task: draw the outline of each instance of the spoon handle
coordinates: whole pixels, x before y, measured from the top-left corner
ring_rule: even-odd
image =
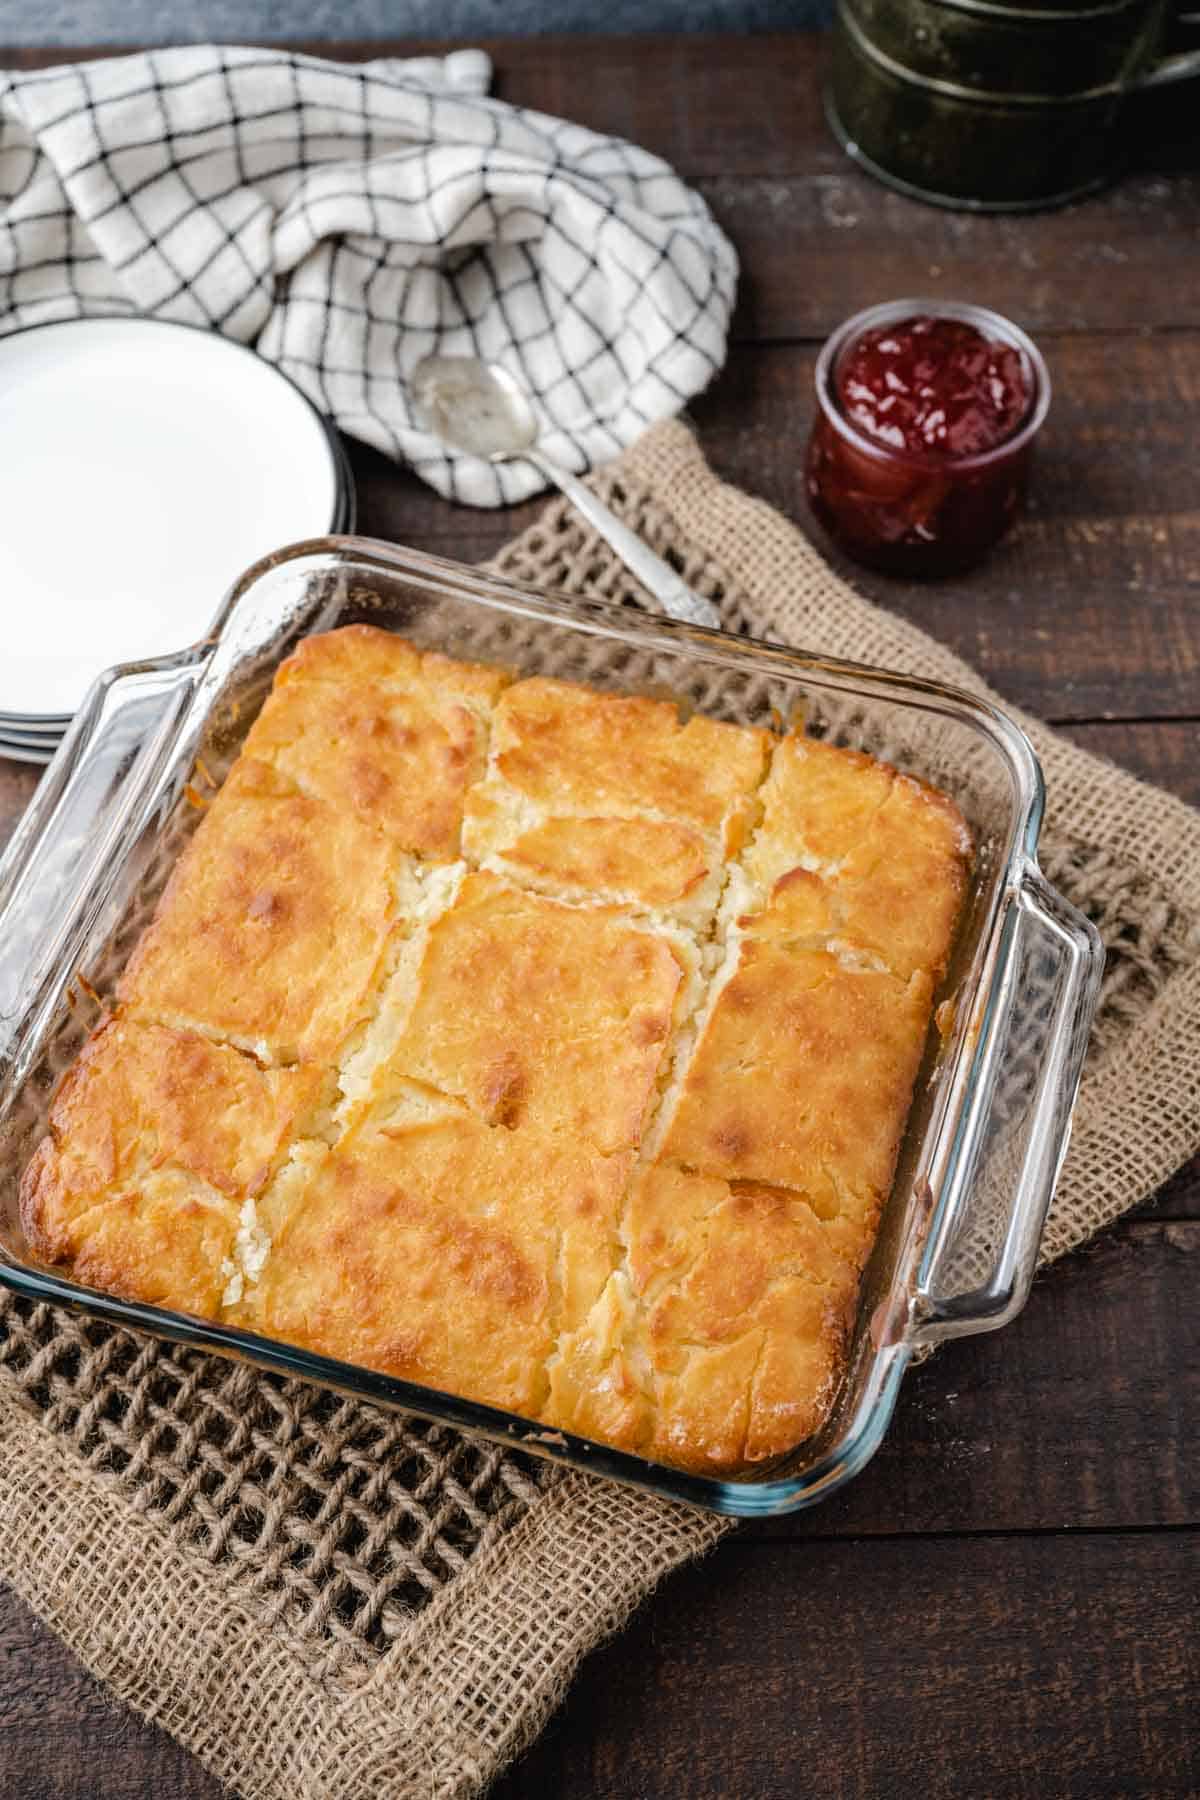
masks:
[[[670,617],[713,629],[721,629],[720,617],[712,604],[693,592],[675,571],[605,506],[585,484],[569,471],[537,452],[526,452],[527,457],[565,494],[575,508],[617,552],[638,580],[658,601]]]

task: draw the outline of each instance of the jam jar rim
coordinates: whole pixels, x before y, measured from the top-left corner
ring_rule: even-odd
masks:
[[[820,412],[833,428],[860,453],[880,462],[922,469],[969,471],[985,468],[1025,447],[1039,431],[1048,412],[1051,396],[1051,381],[1045,359],[1030,335],[1004,315],[976,303],[918,297],[877,303],[850,316],[826,339],[818,356],[814,379]],[[1018,349],[1030,378],[1030,401],[1018,427],[989,449],[962,456],[910,451],[882,443],[853,424],[842,410],[832,381],[840,357],[867,331],[917,316],[949,319],[969,325]]]

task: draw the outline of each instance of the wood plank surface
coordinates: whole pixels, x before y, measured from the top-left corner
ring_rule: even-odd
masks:
[[[494,1800],[585,1794],[603,1800],[727,1800],[730,1795],[779,1800],[819,1794],[832,1800],[977,1800],[1194,1800],[1200,1778],[1195,1730],[1197,1541],[1191,1535],[1051,1534],[1005,1538],[937,1538],[794,1545],[785,1553],[740,1539],[675,1578],[618,1642],[590,1659],[556,1723],[513,1774],[493,1790]]]
[[[715,1557],[669,1582],[615,1645],[590,1659],[550,1731],[494,1792],[498,1800],[783,1800],[817,1791],[833,1800],[1171,1799],[1200,1793],[1195,1723],[1200,1336],[1195,1297],[1200,1258],[1200,1154],[1136,1215],[1037,1280],[1027,1311],[1006,1332],[951,1344],[907,1377],[892,1432],[875,1461],[843,1495],[808,1514],[742,1529]],[[778,38],[534,39],[492,44],[501,96],[633,138],[668,158],[705,193],[742,254],[743,280],[728,368],[692,412],[714,466],[812,530],[800,478],[817,344],[848,311],[906,291],[977,299],[1014,314],[1039,334],[1056,386],[1026,520],[983,568],[954,584],[895,583],[830,558],[869,594],[953,646],[1014,702],[1061,723],[1075,741],[1200,805],[1200,496],[1194,470],[1200,379],[1200,154],[1187,97],[1160,94],[1130,120],[1136,172],[1083,206],[1029,218],[978,219],[914,205],[860,177],[832,143],[821,112],[822,42],[799,34]],[[113,1705],[20,1602],[0,1593],[0,1800],[216,1800],[218,1785],[168,1739]],[[535,516],[536,505],[490,515],[450,507],[402,471],[361,447],[352,449],[363,531],[475,561]],[[33,792],[38,771],[0,761],[0,842]],[[0,53],[0,65],[43,66],[55,52]],[[334,53],[381,55],[378,43]]]
[[[141,1721],[94,1680],[44,1624],[5,1588],[0,1591],[0,1784],[6,1800],[214,1800],[228,1792],[167,1734]]]

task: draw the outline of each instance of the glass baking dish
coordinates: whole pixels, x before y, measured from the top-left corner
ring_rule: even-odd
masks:
[[[207,640],[172,657],[113,669],[97,681],[0,863],[0,1280],[15,1291],[475,1432],[659,1493],[729,1514],[763,1515],[799,1509],[829,1495],[859,1471],[881,1442],[912,1354],[946,1338],[1005,1325],[1027,1297],[1043,1223],[1065,1147],[1103,961],[1097,931],[1046,883],[1035,861],[1044,787],[1027,737],[996,708],[961,691],[648,616],[630,608],[567,602],[435,558],[365,540],[329,538],[295,545],[257,564],[232,589]],[[658,695],[731,722],[777,726],[800,719],[811,734],[874,753],[950,792],[971,824],[979,848],[966,910],[921,1072],[880,1237],[867,1268],[844,1380],[827,1426],[781,1461],[736,1482],[690,1475],[482,1406],[209,1321],[88,1290],[36,1261],[24,1239],[17,1211],[18,1176],[43,1130],[53,1089],[96,1021],[197,817],[192,776],[224,777],[281,661],[304,634],[362,620],[399,631],[420,646],[621,691]]]

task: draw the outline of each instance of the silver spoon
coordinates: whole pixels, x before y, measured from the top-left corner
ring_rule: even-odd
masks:
[[[713,605],[694,593],[672,568],[627,527],[576,476],[537,451],[538,424],[531,404],[517,381],[501,366],[474,358],[430,356],[419,362],[411,377],[411,394],[425,426],[450,446],[462,452],[495,462],[521,457],[535,465],[559,489],[617,553],[670,617],[719,630],[720,618]]]

